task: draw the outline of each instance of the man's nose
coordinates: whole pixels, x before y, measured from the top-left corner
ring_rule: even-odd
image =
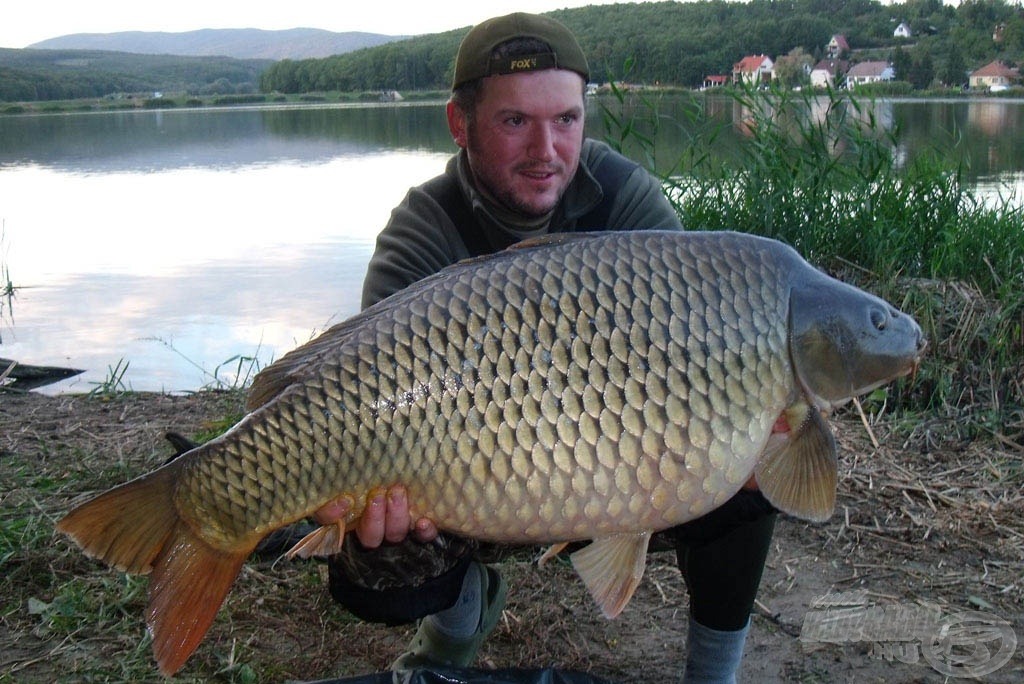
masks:
[[[555,137],[550,126],[543,124],[537,124],[531,134],[529,153],[532,158],[545,161],[549,161],[555,158]]]

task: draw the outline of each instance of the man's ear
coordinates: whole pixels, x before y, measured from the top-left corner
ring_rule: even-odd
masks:
[[[452,101],[448,101],[446,111],[449,129],[455,143],[461,148],[467,147],[467,119],[464,111]]]

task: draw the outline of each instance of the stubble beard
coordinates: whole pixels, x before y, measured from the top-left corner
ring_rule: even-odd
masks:
[[[476,169],[471,165],[471,173],[479,191],[505,209],[529,219],[542,218],[550,214],[561,200],[566,188],[559,188],[556,196],[550,201],[549,206],[537,207],[519,194],[512,185],[501,182],[501,178],[487,172],[487,165],[483,164],[484,169]],[[511,171],[513,178],[524,171],[537,170],[553,173],[561,179],[565,179],[565,167],[559,160],[549,164],[537,164],[525,163],[515,166]],[[480,159],[480,147],[475,126],[470,123],[467,127],[467,153]]]

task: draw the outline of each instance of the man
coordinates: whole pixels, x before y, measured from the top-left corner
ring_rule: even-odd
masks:
[[[486,21],[471,30],[458,50],[452,96],[446,111],[451,135],[460,149],[442,175],[410,191],[381,233],[365,279],[362,303],[366,307],[459,260],[497,251],[523,239],[554,233],[584,230],[682,229],[657,180],[642,168],[594,140],[584,140],[584,89],[589,76],[587,62],[572,33],[553,19],[525,14],[515,14]],[[333,597],[363,619],[391,624],[420,621],[411,648],[396,661],[395,669],[469,665],[501,615],[507,587],[497,571],[474,560],[472,542],[440,534],[429,520],[411,520],[404,488],[398,486],[372,494],[353,540],[329,560],[330,588]],[[698,520],[666,532],[675,549],[692,598],[685,681],[734,681],[749,624],[749,617],[771,538],[776,513],[758,492],[745,489],[723,507]],[[336,520],[346,512],[342,501],[319,510],[320,522]]]

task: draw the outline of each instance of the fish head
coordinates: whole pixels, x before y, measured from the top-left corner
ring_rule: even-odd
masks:
[[[895,379],[916,371],[927,344],[920,327],[912,317],[878,297],[815,271],[813,275],[790,290],[789,307],[790,356],[798,379],[808,398],[821,409],[830,410]]]

